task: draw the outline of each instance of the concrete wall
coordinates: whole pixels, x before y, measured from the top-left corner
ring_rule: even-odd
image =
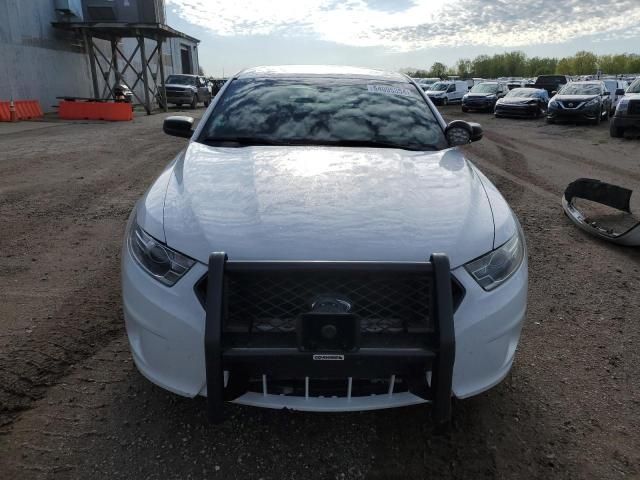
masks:
[[[57,104],[56,96],[68,95],[83,96],[90,96],[90,83],[86,80],[90,74],[87,57],[82,47],[72,45],[80,43],[71,35],[52,28],[50,23],[57,20],[53,5],[53,0],[0,0],[0,99],[38,99],[45,111],[52,111],[51,105]]]
[[[19,99],[34,99],[39,100],[44,111],[54,111],[53,106],[58,103],[57,96],[93,97],[93,91],[89,61],[81,38],[76,38],[75,34],[55,29],[51,26],[51,22],[59,20],[54,9],[54,0],[0,0],[0,100]],[[163,49],[165,64],[165,74],[182,73],[180,54],[180,44],[184,43],[195,47],[193,43],[181,38],[174,38],[166,42]],[[132,39],[122,39],[123,50],[129,54],[135,49],[136,40]],[[96,41],[106,55],[110,55],[110,47],[108,42]],[[194,48],[193,61],[196,73],[198,67],[197,48]],[[147,39],[146,46],[149,55],[156,43]],[[133,62],[136,69],[142,70],[138,54]],[[140,85],[136,90],[143,99],[143,90]],[[127,79],[133,82],[133,76],[128,71]],[[100,77],[101,93],[104,82]],[[156,71],[155,61],[151,70]]]

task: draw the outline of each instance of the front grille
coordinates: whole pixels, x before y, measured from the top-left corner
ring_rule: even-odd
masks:
[[[640,100],[633,100],[629,102],[628,113],[633,115],[636,114],[640,115]]]
[[[577,109],[577,108],[582,106],[583,102],[579,101],[561,101],[563,102],[559,102],[562,107],[568,109]]]
[[[410,273],[327,272],[245,273],[234,272],[225,275],[225,331],[239,333],[293,333],[296,329],[296,321],[300,315],[310,312],[315,301],[325,298],[339,299],[350,304],[352,313],[360,318],[361,333],[374,334],[393,334],[432,330],[432,279],[430,275]],[[206,308],[207,279],[205,275],[195,286],[195,291],[202,305]],[[457,281],[452,281],[452,290],[455,309],[461,301],[464,293]]]

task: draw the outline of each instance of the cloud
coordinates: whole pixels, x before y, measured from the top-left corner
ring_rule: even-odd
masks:
[[[305,36],[350,46],[379,46],[398,51],[409,51],[431,47],[472,45],[513,47],[564,42],[582,37],[629,38],[640,36],[640,1],[636,0],[474,0],[272,0],[168,0],[168,4],[184,19],[222,36],[280,35],[290,37]]]

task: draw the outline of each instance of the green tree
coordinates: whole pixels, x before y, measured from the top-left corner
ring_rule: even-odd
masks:
[[[598,69],[598,57],[594,54],[590,52],[585,51],[577,52],[571,60],[573,68],[574,75],[584,75],[595,74]]]
[[[456,74],[462,78],[468,78],[472,76],[472,72],[473,66],[471,59],[460,59],[456,64]]]
[[[429,72],[429,76],[432,77],[444,78],[447,74],[447,66],[442,63],[438,62],[435,62],[432,66]]]
[[[569,58],[562,58],[557,62],[555,74],[570,75],[574,75],[575,73],[573,69],[573,61]]]

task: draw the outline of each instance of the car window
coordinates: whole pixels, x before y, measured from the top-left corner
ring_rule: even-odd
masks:
[[[170,75],[167,79],[165,83],[169,84],[188,85],[195,85],[196,80],[195,77],[186,76],[182,75]]]
[[[532,98],[540,96],[540,91],[536,89],[517,88],[508,92],[506,96],[509,97],[517,97]]]
[[[492,83],[480,83],[471,88],[471,92],[474,93],[496,93],[500,87],[498,84]]]
[[[626,92],[627,93],[640,93],[640,79],[636,79],[629,87]]]
[[[435,82],[430,88],[431,91],[445,91],[448,89],[449,85],[449,84],[441,82]]]
[[[319,145],[343,142],[376,142],[398,145],[410,149],[439,149],[447,147],[443,131],[438,120],[415,86],[411,83],[362,79],[308,78],[272,78],[268,79],[236,79],[229,85],[203,129],[202,141],[215,141],[243,137],[290,144]]]
[[[600,85],[594,84],[589,84],[569,83],[562,87],[558,93],[562,95],[597,95],[602,93],[602,89]]]
[[[450,85],[448,88],[447,92],[449,93],[457,91],[456,90],[456,85]]]

